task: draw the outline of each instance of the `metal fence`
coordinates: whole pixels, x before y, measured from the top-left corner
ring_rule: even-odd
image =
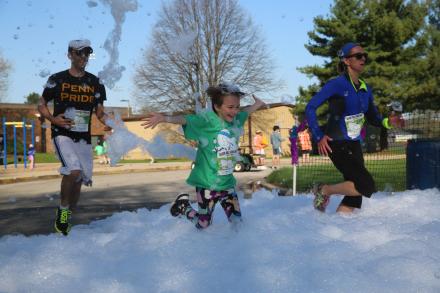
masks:
[[[366,125],[366,132],[365,137],[361,143],[364,154],[365,164],[375,180],[378,190],[383,191],[400,191],[406,189],[406,152],[408,141],[413,140],[440,139],[440,112],[430,111],[424,111],[422,112],[405,113],[401,115],[403,119],[402,127],[389,130]],[[311,185],[315,182],[337,183],[343,180],[342,176],[332,163],[328,157],[319,156],[317,153],[316,143],[313,143],[313,149],[308,160],[302,155],[299,149],[299,163],[297,169],[296,185],[297,192],[303,192],[309,190]],[[286,186],[291,187],[294,179],[290,179],[290,181],[286,182]]]

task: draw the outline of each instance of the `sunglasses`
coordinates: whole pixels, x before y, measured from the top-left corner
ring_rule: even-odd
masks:
[[[246,94],[242,92],[237,85],[233,84],[219,84],[219,88],[221,89],[223,95],[224,94],[235,94],[239,96],[243,96]]]
[[[73,53],[78,56],[83,57],[88,57],[93,51],[89,48],[84,48],[80,50],[72,50]]]
[[[354,57],[358,60],[362,60],[360,59],[365,58],[366,61],[368,57],[368,54],[366,53],[354,53],[356,54],[352,54],[345,57],[345,58],[349,58]]]

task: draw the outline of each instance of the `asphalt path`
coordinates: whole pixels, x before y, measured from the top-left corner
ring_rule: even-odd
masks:
[[[121,211],[134,211],[141,208],[153,209],[172,202],[178,193],[187,192],[193,196],[195,189],[185,183],[189,170],[181,171],[167,171],[93,176],[93,187],[83,187],[79,204],[73,215],[72,221],[74,225],[83,224],[88,224],[93,221],[104,218]],[[53,224],[56,208],[59,204],[60,179],[51,179],[3,185],[0,185],[0,237],[7,235],[22,234],[28,236],[32,235],[53,233]],[[262,179],[269,174],[271,170],[254,170],[250,172],[234,173],[240,186],[252,180]]]

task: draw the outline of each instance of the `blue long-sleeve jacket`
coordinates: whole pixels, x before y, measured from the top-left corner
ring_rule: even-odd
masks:
[[[360,135],[354,136],[351,132],[351,137],[347,131],[347,119],[354,117],[358,114],[363,114],[365,119],[374,126],[381,126],[382,118],[373,102],[373,97],[371,88],[367,86],[365,82],[361,80],[358,90],[355,86],[348,75],[340,75],[326,83],[322,88],[307,104],[305,112],[313,137],[319,142],[326,134],[334,140],[360,140]],[[316,110],[327,100],[329,104],[329,115],[326,129],[322,130],[319,126],[317,119]]]

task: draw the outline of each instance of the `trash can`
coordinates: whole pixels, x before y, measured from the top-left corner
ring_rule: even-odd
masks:
[[[406,155],[406,169],[407,189],[424,189],[437,187],[440,188],[440,139],[412,139],[408,141]]]

